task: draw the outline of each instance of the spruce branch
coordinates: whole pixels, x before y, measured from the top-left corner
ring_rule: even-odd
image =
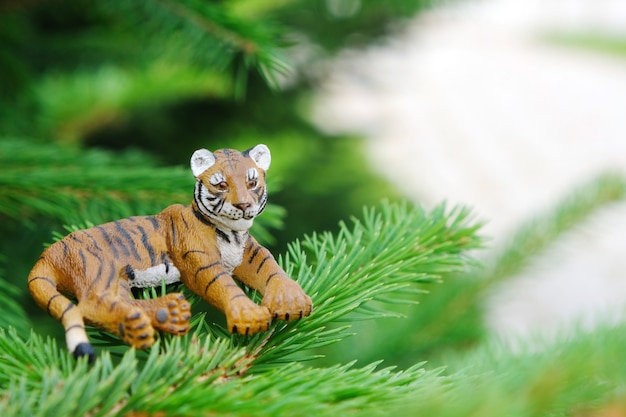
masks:
[[[128,348],[115,366],[108,351],[102,352],[91,369],[82,360],[73,368],[73,359],[51,339],[44,340],[34,333],[26,342],[13,330],[0,330],[0,384],[6,394],[0,402],[0,411],[12,412],[18,410],[25,415],[46,415],[51,410],[69,415],[124,415],[131,412],[164,413],[168,415],[203,415],[209,413],[236,415],[335,415],[339,411],[354,411],[366,406],[388,408],[417,389],[425,378],[436,377],[437,372],[425,372],[419,364],[402,372],[377,368],[377,363],[358,370],[352,364],[321,368],[306,368],[295,363],[292,354],[339,340],[347,335],[347,328],[332,329],[327,327],[352,312],[361,310],[362,318],[374,318],[386,315],[385,308],[360,309],[366,303],[384,298],[392,302],[397,297],[413,297],[412,285],[436,281],[442,272],[461,270],[467,260],[463,252],[481,244],[467,210],[439,207],[430,213],[407,204],[383,203],[379,209],[366,209],[362,220],[353,219],[351,228],[344,223],[336,237],[329,233],[312,236],[294,244],[280,261],[314,298],[315,308],[313,315],[300,321],[275,323],[270,331],[250,337],[216,335],[223,330],[208,327],[204,321],[196,320],[193,334],[185,337],[164,337],[149,351],[141,354]],[[22,388],[26,389],[27,395],[7,394]],[[92,400],[106,395],[106,403]]]
[[[0,381],[3,395],[0,406],[3,415],[24,415],[35,416],[58,415],[109,415],[122,416],[132,412],[139,412],[151,414],[161,412],[167,415],[194,416],[216,413],[241,416],[252,415],[308,415],[312,412],[322,415],[332,415],[339,410],[353,411],[365,406],[389,408],[420,386],[425,378],[436,376],[437,372],[427,372],[419,365],[402,372],[393,372],[391,368],[377,369],[377,363],[357,370],[351,364],[323,369],[313,369],[294,364],[277,368],[270,372],[239,377],[241,368],[246,365],[245,350],[229,348],[229,341],[225,339],[203,338],[177,338],[170,341],[162,353],[156,345],[145,363],[139,362],[133,349],[128,350],[116,365],[107,353],[103,353],[91,368],[84,359],[75,364],[67,355],[59,354],[59,349],[52,339],[43,340],[34,333],[27,343],[11,331],[0,330],[0,367],[3,371]]]
[[[10,326],[14,328],[19,335],[23,336],[27,336],[31,327],[31,324],[24,311],[17,301],[20,295],[20,290],[4,279],[5,271],[0,268],[0,304],[2,307],[2,314],[0,314],[0,328],[7,328]],[[4,263],[5,261],[4,257],[0,255],[0,263]]]
[[[473,223],[469,211],[462,208],[447,210],[444,204],[428,213],[422,208],[401,204],[383,203],[379,209],[365,209],[362,220],[353,219],[351,229],[343,222],[336,237],[329,233],[316,234],[290,246],[289,251],[280,261],[285,270],[298,281],[314,301],[314,310],[310,317],[300,321],[274,323],[271,341],[261,350],[256,365],[268,365],[285,361],[290,354],[307,349],[316,349],[340,340],[349,335],[349,326],[334,328],[328,326],[346,319],[350,313],[358,313],[360,319],[374,319],[387,316],[389,312],[382,303],[371,304],[376,301],[393,303],[404,300],[414,301],[416,285],[437,282],[442,275],[463,270],[469,261],[464,252],[481,246],[481,240],[475,233],[481,225]],[[255,336],[248,346],[258,346],[261,336]]]
[[[282,38],[285,29],[280,27],[275,23],[265,20],[249,19],[231,12],[224,5],[194,0],[154,0],[139,3],[126,0],[116,0],[99,6],[118,21],[125,22],[128,29],[133,28],[133,36],[152,40],[159,37],[158,50],[151,51],[157,56],[167,55],[174,60],[186,62],[199,67],[207,67],[217,71],[222,71],[231,68],[236,77],[235,93],[243,91],[248,69],[257,69],[271,87],[277,87],[274,77],[276,72],[283,72],[289,69],[280,51],[283,43]]]
[[[96,224],[131,216],[156,214],[169,205],[176,203],[188,204],[192,201],[193,179],[187,168],[158,166],[151,158],[136,152],[115,153],[93,149],[84,150],[74,146],[42,143],[35,146],[26,140],[6,139],[0,141],[0,187],[3,191],[0,195],[0,214],[21,222],[27,222],[44,217],[59,221],[68,225],[89,223]],[[265,214],[255,222],[253,231],[260,241],[267,242],[272,238],[267,229],[282,225],[283,210],[270,204]]]
[[[221,40],[229,45],[246,53],[254,53],[256,49],[254,42],[249,39],[244,38],[241,34],[237,33],[232,30],[217,24],[215,20],[223,20],[224,16],[216,17],[217,8],[212,8],[204,2],[178,2],[166,0],[154,0],[159,3],[172,12],[172,14],[179,17],[183,20],[187,21],[214,37]],[[192,5],[203,9],[204,14],[198,9],[192,8]]]

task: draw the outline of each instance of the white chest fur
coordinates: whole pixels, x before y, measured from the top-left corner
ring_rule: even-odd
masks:
[[[232,273],[233,269],[241,264],[243,256],[244,246],[248,236],[246,232],[229,231],[218,234],[218,238],[217,240],[219,249],[224,267],[228,272]]]
[[[171,284],[180,281],[180,271],[171,263],[166,264],[161,264],[142,270],[133,269],[132,277],[129,281],[130,286],[139,288],[154,287],[158,286],[165,282],[165,284]]]

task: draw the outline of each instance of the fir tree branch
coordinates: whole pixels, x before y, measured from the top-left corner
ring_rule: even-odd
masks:
[[[146,363],[140,365],[132,349],[127,351],[116,366],[105,352],[90,368],[83,359],[74,365],[71,360],[63,361],[53,340],[43,340],[34,334],[27,343],[13,333],[0,330],[0,385],[3,389],[0,411],[2,415],[29,416],[64,415],[104,415],[123,416],[131,412],[151,414],[161,412],[167,415],[186,416],[210,415],[216,413],[235,416],[318,415],[334,415],[339,411],[355,411],[365,406],[388,409],[397,405],[400,400],[419,389],[426,379],[436,377],[437,372],[426,372],[419,365],[402,372],[393,372],[390,368],[378,370],[376,363],[361,369],[353,368],[351,364],[323,369],[308,368],[298,365],[280,367],[261,375],[236,377],[244,351],[229,349],[227,340],[184,338],[173,339],[164,353],[159,352],[158,345],[153,349]]]
[[[199,67],[208,67],[219,72],[232,67],[235,76],[235,93],[243,91],[248,69],[256,68],[272,87],[278,87],[274,82],[275,72],[285,71],[288,67],[280,52],[282,42],[281,37],[286,30],[269,21],[246,19],[231,13],[223,5],[195,0],[154,0],[143,3],[130,2],[126,0],[116,0],[99,6],[107,13],[116,16],[116,20],[127,22],[126,27],[133,28],[133,35],[151,40],[150,44],[156,46],[154,41],[156,37],[162,38],[157,50],[151,51],[157,56],[169,55],[176,61],[186,62]]]
[[[193,197],[193,178],[188,169],[180,167],[160,167],[151,159],[138,153],[128,152],[120,154],[96,150],[83,150],[77,147],[43,143],[35,146],[27,141],[9,140],[0,140],[0,164],[3,168],[0,172],[0,214],[22,222],[28,222],[32,219],[49,218],[68,224],[97,224],[130,216],[156,214],[170,204],[178,203],[189,204]],[[253,231],[262,242],[272,241],[267,229],[282,225],[283,209],[269,205],[266,213],[255,222]]]
[[[5,271],[0,268],[0,304],[2,307],[2,314],[0,314],[0,328],[7,328],[10,326],[14,328],[20,336],[27,336],[32,326],[24,311],[17,301],[20,295],[20,290],[8,282],[4,278]],[[0,254],[0,263],[5,263],[4,257]]]
[[[82,360],[74,371],[70,355],[57,347],[55,341],[42,339],[34,333],[26,343],[14,331],[0,332],[0,384],[6,392],[26,388],[27,395],[6,395],[0,405],[7,412],[19,410],[26,415],[44,415],[51,410],[61,414],[123,415],[131,411],[153,413],[163,411],[171,415],[196,415],[214,412],[236,415],[297,415],[300,409],[303,414],[333,415],[338,411],[357,410],[364,406],[387,407],[417,388],[427,373],[418,365],[400,373],[388,369],[376,370],[376,364],[356,370],[349,365],[318,369],[295,366],[291,354],[333,342],[347,335],[344,328],[331,330],[326,327],[371,301],[385,296],[412,297],[411,285],[436,281],[441,272],[461,269],[466,261],[463,251],[476,247],[481,241],[474,235],[478,226],[471,224],[468,211],[461,209],[447,211],[442,205],[430,214],[419,208],[385,203],[380,209],[366,209],[363,220],[354,220],[351,229],[344,224],[336,237],[328,233],[314,236],[292,246],[289,253],[281,262],[314,298],[315,308],[313,316],[294,322],[273,324],[271,331],[247,339],[237,336],[219,337],[207,332],[206,324],[198,321],[193,336],[164,338],[140,359],[134,349],[127,349],[116,367],[105,350],[92,368],[87,368]],[[384,309],[362,310],[363,316],[371,319],[386,314]],[[93,398],[107,397],[105,404],[99,405]]]
[[[202,15],[198,9],[194,10],[191,6],[191,2],[174,2],[167,0],[154,0],[156,3],[160,3],[168,9],[175,15],[190,22],[205,31],[212,36],[240,50],[246,54],[252,54],[256,52],[257,47],[253,41],[245,38],[239,34],[222,26],[219,26],[215,21],[215,17],[210,21],[206,15]],[[195,7],[203,7],[206,5],[196,2]]]

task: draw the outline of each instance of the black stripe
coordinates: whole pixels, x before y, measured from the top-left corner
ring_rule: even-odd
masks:
[[[236,244],[239,245],[241,245],[241,237],[238,232],[234,231],[232,231],[232,234]]]
[[[218,238],[222,238],[221,239],[226,241],[227,244],[230,244],[230,239],[228,235],[223,231],[217,228],[215,228],[215,231],[218,236]]]
[[[103,261],[98,258],[100,262],[100,266],[98,272],[98,273],[90,283],[87,289],[84,293],[90,293],[92,289],[96,284],[102,277]],[[108,265],[113,269],[113,265],[112,263]]]
[[[129,280],[133,280],[136,278],[134,270],[131,266],[130,264],[127,264],[124,270]]]
[[[87,232],[85,232],[87,237],[90,239],[93,245],[95,250],[102,252],[102,250],[98,244],[97,240],[89,233]],[[98,257],[94,253],[90,251],[94,256]]]
[[[71,326],[65,330],[65,333],[67,333],[71,330],[75,328],[85,329],[84,328],[84,326],[79,324],[76,324]]]
[[[257,244],[255,249],[252,253],[248,261],[249,264],[251,264],[257,255],[261,248],[261,246]]]
[[[151,222],[155,231],[158,230],[159,226],[157,219],[152,216],[146,216],[146,219]]]
[[[214,207],[213,213],[214,212],[219,212],[223,207],[225,203],[225,198],[222,198]]]
[[[271,274],[270,274],[266,281],[265,285],[267,286],[271,279],[278,275],[283,275],[287,276],[284,273],[280,272],[275,272]]]
[[[97,226],[96,228],[100,231],[108,246],[108,248],[110,248],[113,253],[113,258],[118,258],[119,256],[117,249],[113,243],[110,236],[109,235],[105,228],[101,226]]]
[[[170,224],[170,232],[173,246],[176,246],[177,244],[177,233],[173,219],[170,219],[171,223]]]
[[[260,187],[257,188],[250,191],[256,196],[258,202],[260,200],[262,195],[264,191],[264,188]]]
[[[65,258],[67,258],[69,253],[69,248],[65,240],[61,240],[60,243],[62,244],[63,248],[64,259]]]
[[[64,315],[70,310],[75,307],[73,303],[72,305],[71,302],[65,310],[64,310],[58,320],[62,322]]]
[[[82,261],[83,273],[87,274],[86,273],[87,267],[87,262],[83,249],[80,249],[79,252],[79,256],[80,256]]]
[[[238,294],[230,298],[230,302],[231,301],[237,298],[243,297],[247,297],[246,294]]]
[[[259,208],[257,214],[257,216],[263,212],[266,206],[267,202],[267,193],[265,192],[262,197],[259,203]]]
[[[141,258],[138,252],[137,252],[133,238],[130,234],[122,225],[120,220],[114,222],[115,225],[118,232],[127,240],[130,245],[134,258],[140,262]],[[127,253],[128,254],[130,253],[126,248],[124,245],[122,245]]]
[[[38,276],[29,280],[28,283],[29,285],[33,282],[37,280],[43,280],[47,282],[56,288],[56,283],[51,279],[47,277],[42,277]]]
[[[90,254],[96,258],[99,264],[98,270],[95,276],[95,277],[99,277],[101,275],[102,271],[103,265],[102,261],[97,253],[93,252],[93,250],[92,249],[88,247],[87,250]]]
[[[162,252],[161,255],[161,263],[165,265],[166,273],[167,275],[169,272],[170,264],[170,260],[168,256],[165,252]]]
[[[218,279],[222,276],[227,275],[229,275],[229,273],[225,271],[223,271],[215,276],[207,285],[204,292],[206,293],[212,284]]]
[[[193,213],[197,219],[203,223],[204,224],[211,227],[215,227],[213,223],[204,215],[198,210],[197,209],[193,209]]]
[[[199,253],[206,254],[206,252],[201,250],[189,250],[183,254],[182,258],[185,259],[187,256],[188,255],[192,253]]]
[[[226,157],[228,162],[231,169],[234,169],[233,162],[231,159],[231,153],[229,149],[224,149],[223,152],[224,153]]]
[[[53,295],[48,301],[46,308],[47,313],[50,314],[50,309],[52,301],[55,299],[55,298],[63,296],[59,293]]]
[[[110,271],[105,288],[107,290],[110,288],[113,281],[117,275],[115,268],[112,265],[111,269],[111,273]]]
[[[73,233],[69,235],[69,238],[74,240],[80,244],[84,244],[83,243],[78,237],[76,237],[74,233]]]
[[[256,273],[258,274],[263,266],[264,266],[265,262],[272,257],[271,255],[267,255],[261,262],[258,267]]]
[[[199,181],[197,181],[196,184],[194,194],[194,200],[199,208],[203,208],[208,212],[213,212],[213,210],[210,210],[204,202],[201,197],[203,184]],[[215,200],[215,198],[211,198],[211,202]],[[217,196],[212,196],[215,197],[219,197]]]
[[[209,269],[221,264],[220,260],[209,265],[206,265],[198,268],[195,273],[194,277],[197,278],[198,275],[201,271]]]
[[[189,226],[183,214],[184,213],[180,213],[181,220],[182,220],[186,228],[189,229]]]
[[[121,248],[124,253],[124,255],[128,256],[130,255],[130,251],[129,249],[118,234],[113,234],[112,236],[112,240],[114,240],[114,244],[115,244],[117,249],[117,247]],[[134,243],[131,239],[131,242],[130,247],[134,249],[135,244]],[[116,228],[118,222],[114,222],[116,224]]]
[[[145,248],[148,252],[150,258],[151,266],[155,266],[156,264],[156,257],[154,249],[150,243],[149,238],[142,226],[137,226],[137,229],[140,231],[141,235],[141,241]]]

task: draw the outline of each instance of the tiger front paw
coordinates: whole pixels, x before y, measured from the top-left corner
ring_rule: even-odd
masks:
[[[266,307],[257,305],[244,295],[242,295],[232,300],[230,307],[226,312],[227,324],[228,328],[231,333],[235,333],[246,335],[268,330],[271,320],[270,312]]]
[[[302,289],[298,283],[287,277],[277,276],[268,282],[261,306],[267,307],[272,315],[273,319],[288,320],[295,320],[310,315],[312,310],[312,300]]]

